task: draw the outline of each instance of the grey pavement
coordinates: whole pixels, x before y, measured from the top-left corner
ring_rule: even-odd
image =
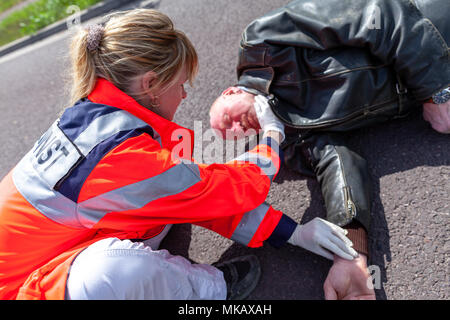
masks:
[[[349,137],[350,143],[359,148],[369,163],[373,189],[373,217],[369,243],[371,255],[369,264],[380,271],[381,288],[376,290],[377,299],[450,299],[450,293],[450,220],[450,136],[435,133],[418,113],[401,120],[379,125],[352,133]],[[3,129],[0,142],[3,151],[0,155],[0,175],[4,176],[67,105],[68,63],[68,39],[72,31],[66,31],[0,58],[0,124]],[[238,1],[216,0],[160,0],[158,9],[170,16],[177,27],[185,32],[198,50],[200,67],[194,88],[187,88],[188,97],[181,105],[174,120],[179,124],[194,129],[194,120],[201,120],[204,128],[208,128],[208,109],[221,90],[236,82],[235,71],[240,35],[245,26],[253,19],[287,2],[279,0],[242,0]],[[161,245],[173,254],[180,254],[198,263],[211,263],[250,253],[256,254],[262,263],[262,279],[250,299],[324,299],[322,286],[331,265],[330,261],[301,249],[288,245],[277,250],[267,245],[256,249],[246,248],[200,227],[185,225],[174,226]],[[318,182],[282,168],[270,191],[267,202],[298,221],[306,222],[317,216],[323,217],[325,212]]]

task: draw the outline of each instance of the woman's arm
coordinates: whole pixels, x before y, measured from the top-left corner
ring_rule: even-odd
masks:
[[[269,138],[263,141],[252,150],[225,164],[201,164],[190,161],[182,161],[173,160],[171,152],[166,149],[162,149],[147,133],[127,140],[107,154],[92,171],[81,189],[78,203],[79,211],[84,220],[87,216],[93,228],[100,228],[129,231],[145,230],[159,225],[185,223],[198,224],[218,233],[248,246],[257,247],[270,238],[273,243],[280,245],[288,240],[297,224],[287,216],[264,203],[270,188],[271,182],[278,172],[280,164],[277,142]]]

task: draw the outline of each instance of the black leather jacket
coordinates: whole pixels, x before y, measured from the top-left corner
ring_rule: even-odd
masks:
[[[296,0],[283,7],[271,12],[249,24],[242,35],[237,71],[238,75],[238,84],[266,94],[272,93],[275,97],[271,102],[275,114],[291,127],[305,129],[346,130],[359,127],[381,120],[390,119],[407,114],[410,110],[450,84],[450,61],[448,44],[450,40],[449,22],[450,4],[449,0]]]
[[[239,85],[247,87],[250,91],[274,95],[269,101],[275,114],[286,123],[287,140],[293,141],[285,144],[285,163],[290,169],[316,177],[320,184],[326,207],[328,220],[344,227],[355,220],[369,230],[371,217],[370,187],[367,161],[347,146],[341,135],[335,132],[359,128],[377,122],[404,116],[450,83],[450,60],[449,56],[450,26],[449,20],[450,4],[448,0],[307,0],[296,0],[283,7],[273,11],[249,24],[242,35],[237,72]]]

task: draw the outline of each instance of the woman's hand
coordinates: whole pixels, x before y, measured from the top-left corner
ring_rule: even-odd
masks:
[[[450,134],[450,100],[443,104],[425,103],[423,105],[423,115],[424,119],[430,123],[433,129],[441,133],[446,134]]]
[[[284,130],[285,128],[284,124],[276,117],[271,108],[268,102],[268,98],[263,96],[259,95],[255,97],[255,102],[254,107],[258,120],[260,126],[265,133],[270,132],[268,131],[276,132],[280,135],[279,142],[280,144],[284,140],[285,136]]]
[[[287,243],[298,246],[331,260],[333,260],[333,253],[344,259],[352,260],[359,255],[352,247],[353,245],[351,242],[345,235],[347,231],[336,225],[323,219],[317,217],[305,224],[299,225],[296,228]]]

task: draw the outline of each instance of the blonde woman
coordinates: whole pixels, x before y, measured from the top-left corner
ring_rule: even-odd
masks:
[[[195,49],[183,33],[175,28],[167,16],[155,10],[135,10],[111,16],[104,26],[96,25],[80,31],[72,41],[73,82],[72,103],[0,184],[0,299],[243,299],[256,287],[260,272],[258,262],[254,256],[247,256],[214,266],[190,263],[187,259],[157,248],[173,223],[190,223],[202,226],[249,247],[259,247],[266,241],[276,246],[289,242],[332,259],[332,252],[350,260],[356,255],[342,229],[319,219],[300,225],[264,202],[273,179],[279,168],[278,143],[284,138],[284,129],[268,108],[259,110],[259,119],[265,138],[257,147],[230,163],[206,165],[196,163],[191,159],[192,132],[171,122],[181,101],[187,97],[183,85],[194,80],[198,63]]]

